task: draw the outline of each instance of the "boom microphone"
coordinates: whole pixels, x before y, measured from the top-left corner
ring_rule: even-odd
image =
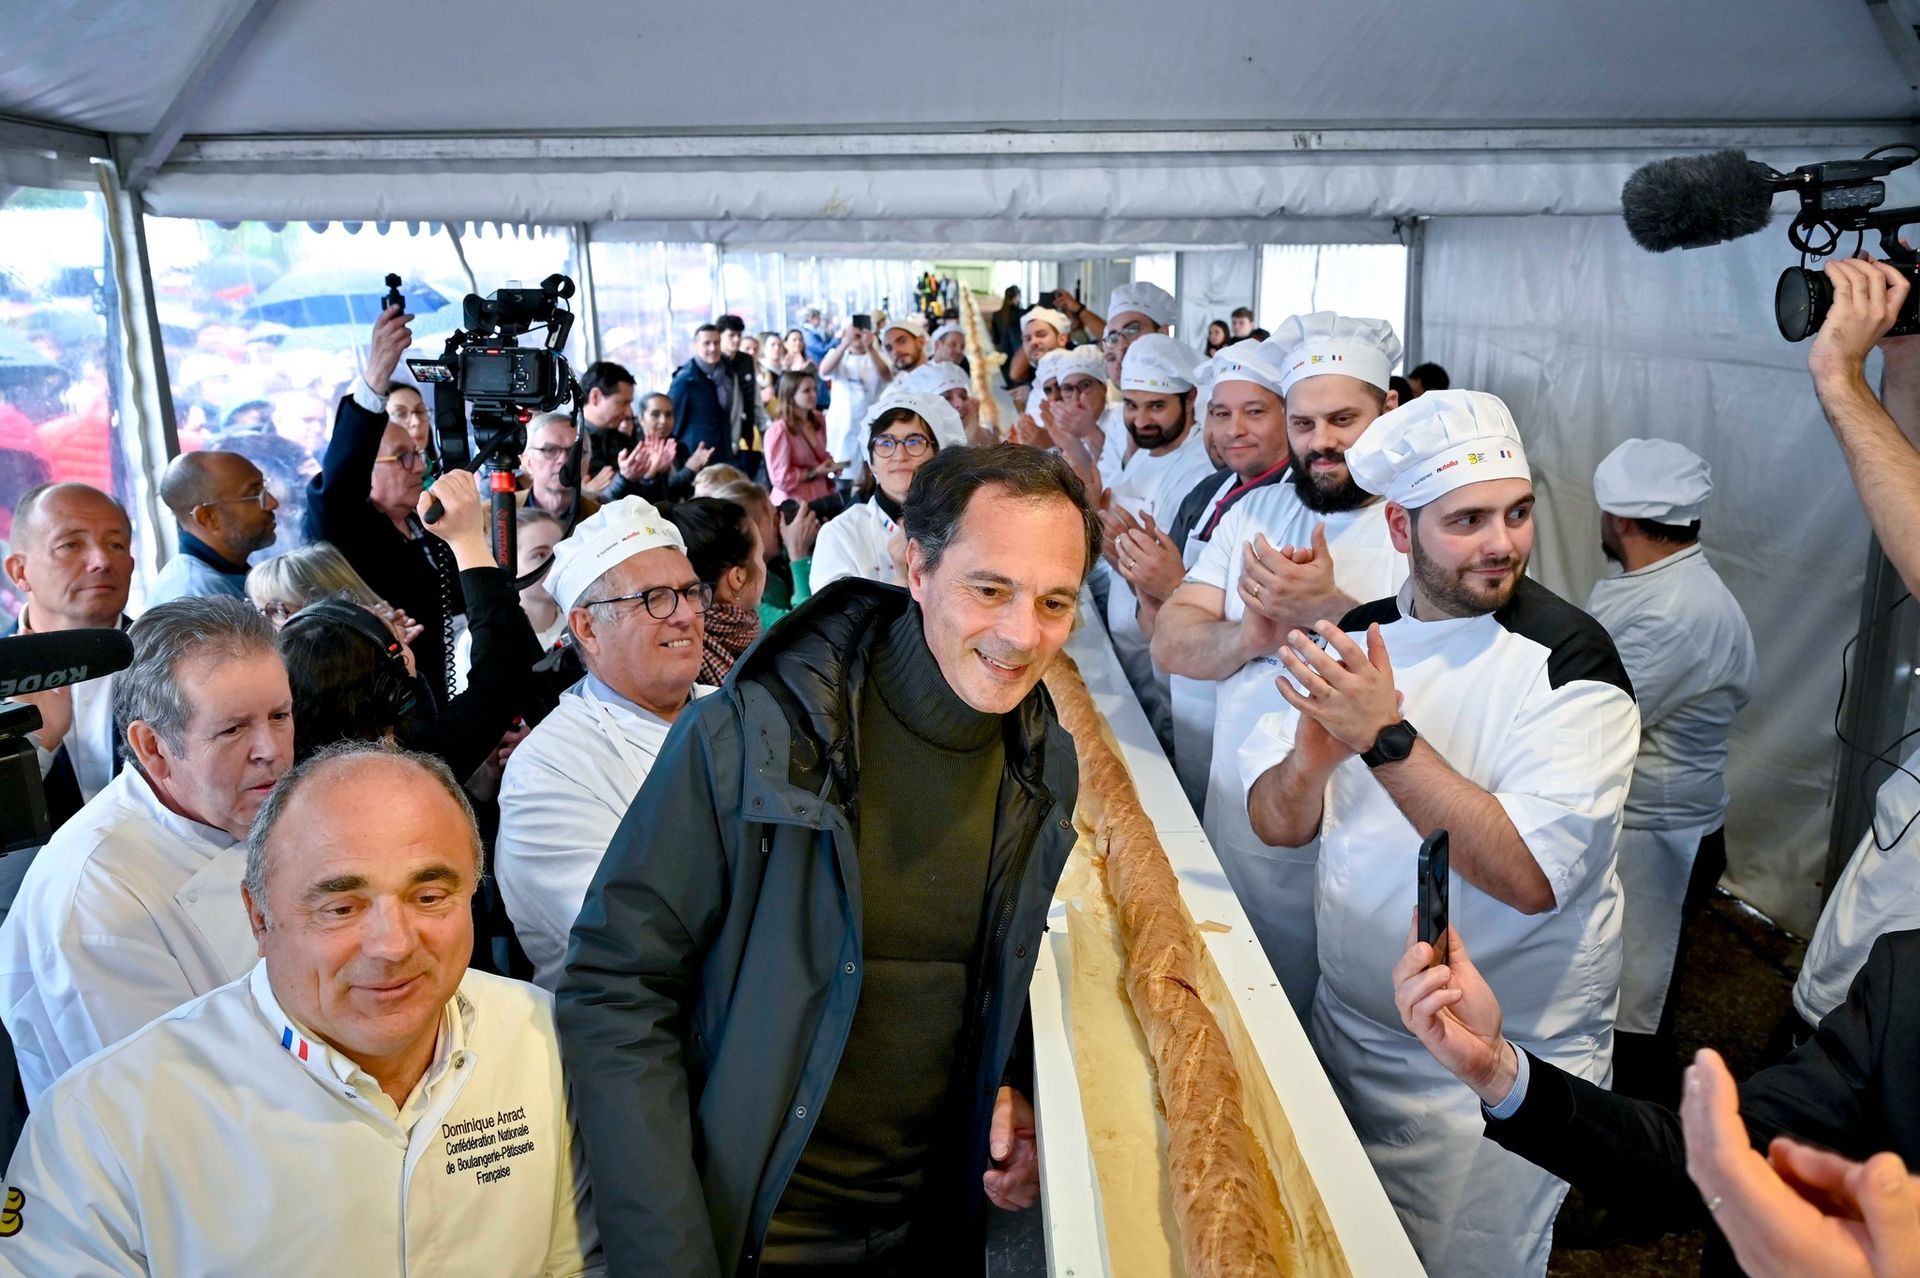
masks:
[[[32,634],[0,639],[0,697],[36,692],[99,678],[127,668],[133,661],[133,645],[125,632],[119,629],[95,628]]]
[[[1677,157],[1647,163],[1630,176],[1621,192],[1624,221],[1634,242],[1650,252],[1709,246],[1761,231],[1771,225],[1773,196],[1793,184],[1765,164],[1749,159],[1743,151],[1729,150],[1698,156]]]

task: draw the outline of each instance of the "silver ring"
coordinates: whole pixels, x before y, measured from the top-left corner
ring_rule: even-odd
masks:
[[[1249,583],[1249,592],[1253,597],[1258,598],[1260,593],[1260,583],[1256,582]]]
[[[1724,1201],[1724,1197],[1720,1195],[1715,1195],[1707,1202],[1706,1207],[1710,1214],[1717,1213]]]

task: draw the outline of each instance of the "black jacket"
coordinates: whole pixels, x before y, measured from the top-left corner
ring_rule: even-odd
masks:
[[[575,926],[557,1004],[562,1048],[611,1275],[711,1278],[755,1272],[763,1236],[832,1082],[859,997],[863,957],[857,829],[857,703],[874,643],[909,603],[901,589],[847,578],[803,604],[741,659],[723,690],[691,706],[676,723],[600,866]],[[984,1217],[981,1183],[991,1109],[1023,1033],[1026,993],[1054,887],[1072,847],[1078,761],[1042,687],[1005,718],[1006,773],[1001,785],[972,1020],[970,1152],[926,1192],[972,1255]]]
[[[1757,1149],[1764,1150],[1773,1137],[1784,1134],[1860,1161],[1885,1149],[1899,1154],[1909,1167],[1920,1165],[1920,930],[1885,934],[1875,943],[1846,1000],[1822,1021],[1816,1034],[1783,1062],[1752,1075],[1740,1088],[1741,1112]],[[1650,1234],[1705,1227],[1711,1218],[1686,1171],[1684,1142],[1678,1115],[1662,1106],[1614,1094],[1531,1057],[1529,1089],[1520,1109],[1509,1119],[1487,1121],[1487,1137],[1581,1189],[1589,1199],[1605,1203],[1621,1224],[1643,1224]],[[1721,1239],[1717,1256],[1710,1249],[1708,1271],[1735,1273]]]
[[[712,461],[732,464],[736,445],[727,411],[722,408],[714,382],[694,359],[690,359],[675,372],[668,394],[675,408],[675,434],[691,451],[704,443],[712,447]]]
[[[310,481],[302,532],[307,541],[326,541],[335,546],[375,593],[425,628],[412,646],[421,676],[437,698],[445,699],[452,656],[444,635],[447,619],[466,610],[453,553],[436,537],[406,538],[369,500],[373,469],[387,421],[386,415],[369,413],[349,396],[341,400],[320,473]]]

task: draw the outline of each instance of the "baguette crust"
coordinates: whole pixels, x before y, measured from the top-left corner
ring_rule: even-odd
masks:
[[[1186,1270],[1190,1278],[1289,1278],[1299,1272],[1299,1242],[1266,1158],[1244,1114],[1242,1086],[1226,1039],[1198,991],[1199,942],[1180,899],[1178,881],[1122,761],[1105,739],[1102,719],[1073,661],[1062,654],[1045,678],[1061,721],[1075,740],[1080,769],[1080,807],[1104,852],[1104,876],[1119,915],[1127,952],[1126,991],[1150,1048],[1168,1132],[1168,1163]]]

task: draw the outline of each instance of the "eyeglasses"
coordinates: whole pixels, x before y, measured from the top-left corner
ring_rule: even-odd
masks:
[[[550,461],[567,455],[571,450],[571,445],[541,445],[532,447],[528,451]]]
[[[1140,323],[1134,322],[1117,329],[1109,327],[1100,340],[1101,347],[1111,350],[1132,341],[1140,336],[1146,331]]]
[[[268,509],[268,503],[273,496],[268,489],[264,488],[257,493],[233,498],[208,500],[196,504],[194,509],[224,504],[254,504],[264,511]]]
[[[656,620],[664,621],[673,617],[683,597],[696,614],[704,614],[712,604],[714,593],[713,585],[704,582],[681,588],[658,586],[633,594],[583,602],[580,606],[586,607],[635,601],[641,602],[649,615]]]
[[[426,455],[422,449],[411,449],[395,453],[376,456],[375,461],[381,463],[393,463],[409,470],[423,469]]]
[[[1061,389],[1063,395],[1073,395],[1077,397],[1088,397],[1097,394],[1104,398],[1105,392],[1105,384],[1092,378],[1081,378],[1074,381],[1062,381],[1054,383]]]
[[[887,435],[876,436],[871,443],[871,451],[876,458],[890,458],[898,448],[904,449],[905,455],[909,457],[919,457],[924,455],[932,445],[932,440],[922,434],[915,434],[904,437],[898,437]]]
[[[297,609],[285,603],[274,602],[258,606],[258,611],[276,627],[285,623]]]

